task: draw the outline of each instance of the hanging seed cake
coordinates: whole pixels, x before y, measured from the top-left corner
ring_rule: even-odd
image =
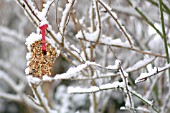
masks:
[[[26,42],[27,45],[30,52],[28,53],[30,53],[29,58],[26,58],[29,60],[27,64],[28,66],[28,68],[26,70],[26,74],[33,75],[31,76],[42,78],[42,76],[47,75],[47,76],[51,76],[51,73],[52,69],[55,59],[58,55],[55,48],[47,41],[46,42],[46,52],[43,52],[42,49],[42,40],[40,39],[35,41],[35,40],[34,38],[34,42],[30,44],[28,44],[29,41]]]

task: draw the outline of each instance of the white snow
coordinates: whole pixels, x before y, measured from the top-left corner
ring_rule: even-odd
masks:
[[[29,73],[29,68],[26,68],[25,71],[26,75],[30,74]]]
[[[90,65],[93,65],[100,66],[94,62],[87,61],[85,64],[82,64],[76,67],[70,67],[69,70],[65,73],[61,74],[57,74],[54,78],[55,79],[68,78],[69,78],[73,75],[81,71]]]
[[[127,42],[123,42],[119,39],[112,39],[112,38],[107,36],[101,35],[100,40],[99,38],[99,43],[107,45],[113,45],[117,46],[130,47],[128,42],[126,41]],[[93,42],[97,42],[96,41],[98,37],[99,30],[96,31],[92,33],[89,33],[84,31],[83,33],[84,33],[86,39],[85,40]],[[80,31],[76,34],[76,38],[79,39],[83,39],[84,38],[82,32]]]
[[[37,34],[33,32],[33,33],[30,34],[26,40],[26,43],[24,44],[26,44],[29,51],[31,51],[31,44],[35,42],[36,41],[41,40],[42,36],[39,34]]]
[[[47,1],[44,5],[43,3],[43,7],[42,12],[38,12],[38,16],[40,19],[41,20],[46,20],[45,17],[46,19],[46,14],[47,14],[51,4],[55,1],[53,0],[49,1]]]
[[[139,77],[135,80],[135,84],[136,83],[144,81],[149,77],[157,73],[158,69],[159,68],[154,67],[154,69],[152,69],[152,71],[148,73],[141,73]]]
[[[115,70],[119,68],[121,61],[116,59],[115,61],[115,65],[110,65],[105,68],[108,69]]]
[[[77,52],[80,53],[80,51],[75,45],[71,45],[70,47]]]
[[[124,87],[124,83],[122,82],[120,82],[116,81],[116,82],[105,84],[104,84],[100,86],[92,86],[89,88],[74,87],[68,87],[68,93],[88,93],[99,92],[97,91],[112,89],[120,87]]]
[[[137,106],[139,107],[135,108],[136,110],[145,112],[146,113],[151,113],[149,109],[146,109],[148,108]]]
[[[166,64],[165,67],[160,67],[162,68],[158,67],[154,67],[149,73],[141,73],[139,77],[135,80],[135,83],[141,82],[146,80],[148,78],[154,75],[167,69],[170,67],[170,64]]]
[[[41,79],[36,77],[34,77],[30,75],[29,75],[26,77],[29,83],[39,84],[41,81]]]
[[[55,37],[57,37],[57,40],[60,42],[58,43],[62,43],[62,35],[59,33],[57,33]]]
[[[40,26],[42,26],[46,24],[49,25],[49,22],[44,18],[40,23],[39,27]]]
[[[29,51],[31,51],[31,44],[35,43],[34,42],[42,39],[42,35],[40,34],[38,34],[33,32],[27,37],[26,41],[25,45],[26,44]],[[54,48],[56,48],[55,45],[54,39],[53,41],[51,38],[46,37],[46,41],[51,44]]]
[[[66,6],[66,7],[64,11],[63,12],[62,18],[60,24],[60,28],[59,28],[61,33],[63,34],[65,25],[67,20],[67,18],[69,14],[70,8],[71,10],[72,2],[74,1],[70,0],[69,1],[68,5],[67,3]]]
[[[26,55],[26,59],[29,60],[31,58],[32,54],[31,53],[27,53]]]
[[[132,66],[126,69],[126,71],[137,70],[139,68],[144,66],[149,63],[155,59],[155,57],[150,57],[152,58],[147,58],[143,60],[141,60],[137,62]]]
[[[98,37],[98,35],[100,31],[98,28],[97,30],[91,33],[90,33],[83,31],[84,34],[85,38],[86,39],[90,41],[96,41]],[[83,39],[84,38],[82,32],[82,31],[80,31],[76,34],[76,38],[79,39]]]
[[[118,69],[118,66],[116,65],[110,65],[105,68],[108,69],[114,70]]]
[[[45,74],[42,78],[43,81],[52,81],[53,79],[53,78],[46,75]]]
[[[128,109],[129,108],[131,107],[130,100],[129,96],[127,96],[125,101],[125,105]]]

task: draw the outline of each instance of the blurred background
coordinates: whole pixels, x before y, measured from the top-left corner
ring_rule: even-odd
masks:
[[[32,95],[32,92],[28,84],[25,73],[27,47],[26,49],[25,41],[31,32],[36,32],[36,29],[25,14],[23,10],[15,0],[0,0],[0,113],[43,113],[42,108],[39,107],[32,102],[28,95]],[[121,22],[126,28],[130,35],[133,37],[134,45],[142,50],[151,51],[160,54],[164,54],[165,52],[162,38],[150,27],[140,14],[136,12],[134,8],[130,6],[126,0],[104,0],[116,13]],[[61,113],[74,113],[78,111],[81,113],[88,113],[90,105],[89,94],[67,94],[67,87],[71,85],[89,86],[89,81],[79,81],[59,80],[57,81],[43,84],[43,90],[49,101],[49,105]],[[100,64],[110,65],[113,64],[116,58],[122,61],[123,69],[133,65],[138,61],[151,56],[146,55],[125,49],[117,48],[112,48],[113,52],[105,46],[98,46],[96,52],[96,57],[95,61]],[[103,91],[101,96],[98,101],[98,110],[102,113],[128,113],[119,109],[125,104],[123,96],[125,96],[122,92],[109,90],[107,91]],[[129,0],[134,4],[151,20],[158,29],[160,29],[159,9],[157,0]],[[100,6],[100,12],[102,24],[102,33],[111,37],[114,39],[120,38],[122,40],[126,40],[122,34],[117,28],[115,23]],[[90,16],[91,1],[83,0],[76,0],[74,8],[78,17],[83,25],[83,29],[88,30],[90,26],[90,22],[91,14]],[[48,14],[48,20],[56,32],[58,32],[57,26],[57,22],[60,22],[63,10],[64,10],[67,0],[59,0],[57,8],[56,6],[57,0],[53,3]],[[160,76],[155,85],[150,96],[150,99],[154,99],[156,106],[161,106],[163,101],[162,100],[166,93],[165,89],[167,88],[166,83],[166,77]],[[139,76],[141,72],[146,72],[147,68],[146,68],[130,73],[130,83],[133,88],[141,94],[145,95],[152,82],[145,82],[138,85],[134,85],[134,80]],[[70,18],[66,31],[66,38],[68,42],[75,45],[79,48],[81,46],[75,37],[77,33],[73,22]],[[66,61],[63,57],[59,56],[56,60],[53,69],[53,75],[66,72],[71,65],[70,63]],[[161,67],[165,65],[166,60],[162,58],[157,58],[151,63],[150,67],[155,66]],[[165,10],[165,23],[167,28],[167,32],[169,32],[170,22],[170,12]],[[115,80],[121,79],[115,77],[102,80],[96,80],[97,84],[108,83]],[[32,0],[36,5],[36,6],[40,11],[42,8],[42,4],[49,0]],[[136,99],[135,101],[136,105],[149,107]],[[170,6],[170,0],[164,0],[165,6]],[[149,80],[152,81],[156,79],[154,77]],[[169,108],[167,113],[170,112]]]

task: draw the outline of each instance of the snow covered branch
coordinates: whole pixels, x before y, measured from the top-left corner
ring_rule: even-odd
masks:
[[[129,35],[125,29],[125,27],[121,25],[121,23],[118,19],[116,13],[114,13],[112,12],[110,7],[101,0],[97,0],[104,8],[110,15],[114,20],[117,24],[118,25],[118,29],[120,29],[127,39],[131,47],[133,46],[132,40],[130,36],[130,33]]]
[[[5,96],[5,92],[0,93],[0,97],[14,101],[26,101],[26,104],[32,107],[39,108],[47,113],[59,112],[64,113],[69,112],[70,113],[81,112],[83,108],[83,112],[104,113],[113,108],[107,106],[110,101],[116,100],[126,104],[119,109],[111,110],[113,112],[119,112],[119,110],[130,110],[135,113],[139,111],[146,112],[160,112],[169,111],[169,101],[170,94],[165,91],[168,87],[170,93],[169,78],[165,70],[170,69],[168,54],[170,30],[168,28],[169,19],[168,15],[169,8],[167,7],[169,3],[165,0],[159,5],[158,3],[152,0],[140,1],[123,0],[117,1],[110,0],[106,1],[102,0],[92,0],[88,2],[85,0],[78,1],[74,0],[67,0],[63,1],[47,0],[36,1],[32,0],[16,0],[18,4],[22,7],[26,15],[35,27],[37,32],[31,33],[31,37],[27,38],[26,42],[29,52],[34,54],[27,54],[28,62],[27,61],[26,80],[22,71],[24,67],[21,70],[9,63],[12,62],[11,57],[5,60],[0,60],[0,79],[12,89],[16,94],[16,99],[14,98],[15,94],[6,93],[9,95]],[[32,31],[32,29],[27,31],[28,25],[22,25],[23,30],[21,30],[23,34],[19,34],[17,30],[12,30],[2,26],[0,26],[0,34],[2,42],[2,47],[8,43],[12,44],[12,46],[17,46],[18,42],[23,43],[25,39],[23,37]],[[51,52],[52,53],[57,51],[57,60],[51,58],[50,51],[47,56],[44,52],[40,60],[36,60],[39,58],[37,54],[42,52],[41,47],[47,47],[46,43],[44,43],[43,36],[47,38],[46,42],[53,42]],[[33,93],[34,94],[26,98],[25,97],[24,87],[29,83]],[[13,56],[14,53],[18,54],[18,51],[12,51],[10,55],[2,50],[0,57]],[[49,83],[50,92],[41,89],[45,82]],[[83,94],[86,93],[83,101],[79,102],[80,97],[74,96],[77,94]],[[39,40],[32,48],[36,47],[40,49],[35,51],[30,49],[32,44]],[[47,60],[52,61],[46,68],[42,68]],[[144,84],[134,84],[144,81],[149,78],[151,79]],[[45,25],[49,26],[44,31],[39,27]],[[159,10],[161,14],[161,21],[157,20]],[[43,93],[48,93],[50,99],[45,97]],[[79,83],[86,88],[77,87]],[[7,23],[12,29],[14,24]],[[115,93],[120,93],[125,94],[123,99],[121,95]],[[88,106],[83,104],[88,100]],[[46,70],[50,70],[49,74],[45,73]],[[67,85],[69,94],[63,91],[67,90]],[[166,97],[166,101],[162,100],[162,97]],[[112,89],[116,92],[111,94]],[[142,102],[149,106],[142,105]],[[147,99],[152,99],[155,101],[150,101]],[[29,61],[34,62],[30,65]],[[18,16],[22,15],[25,19],[21,12]],[[28,23],[26,19],[24,23]],[[158,25],[162,22],[162,26]],[[166,52],[164,47],[166,44]],[[152,77],[157,74],[159,76]],[[10,47],[5,50],[8,51]],[[117,105],[116,101],[113,103]],[[111,89],[109,91],[103,91]],[[157,108],[153,105],[157,105]],[[10,75],[15,75],[11,77]],[[66,97],[63,96],[64,93]]]
[[[154,67],[154,69],[152,69],[152,71],[148,73],[143,73],[135,80],[135,84],[136,83],[142,82],[146,80],[150,77],[155,75],[166,70],[170,68],[170,64],[165,65],[167,66],[161,68],[157,67]]]
[[[129,45],[125,42],[123,42],[119,39],[117,39],[113,40],[113,39],[109,37],[103,36],[97,43],[102,45],[111,46],[119,48],[121,48],[125,49],[130,50],[144,54],[145,54],[158,57],[165,58],[167,57],[164,55],[157,54],[149,51],[143,51],[134,46],[133,47],[127,46]],[[96,43],[95,38],[96,40],[95,35],[96,37],[95,33],[97,32],[95,32],[92,34],[85,33],[86,38],[87,37],[91,36],[89,37],[93,37],[94,38],[90,38],[84,39],[82,35],[83,34],[79,34],[82,32],[77,32],[79,33],[75,36],[79,39],[84,40],[89,42]]]
[[[100,86],[93,86],[89,88],[73,87],[68,87],[68,93],[77,94],[92,93],[101,91],[106,90],[112,89],[117,91],[118,90],[122,91],[126,93],[125,85],[124,82],[120,82],[116,81],[115,82],[107,84],[104,84]],[[134,91],[133,91],[130,87],[129,92],[139,99],[143,102],[145,103],[154,109],[155,112],[159,113],[158,111],[153,104],[153,101],[150,101],[146,99],[139,94]]]
[[[51,109],[48,104],[48,102],[46,98],[45,96],[44,98],[44,95],[42,91],[40,86],[38,86],[35,84],[30,83],[31,86],[30,86],[33,92],[34,96],[35,97],[31,99],[35,100],[33,102],[37,105],[41,106],[45,111],[47,113],[53,113],[53,112],[57,113],[57,111],[55,111],[51,110]]]

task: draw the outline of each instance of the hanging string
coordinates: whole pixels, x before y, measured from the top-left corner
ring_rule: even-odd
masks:
[[[46,52],[46,45],[45,32],[48,26],[49,25],[45,24],[39,27],[41,29],[42,39],[42,51],[45,56]]]

